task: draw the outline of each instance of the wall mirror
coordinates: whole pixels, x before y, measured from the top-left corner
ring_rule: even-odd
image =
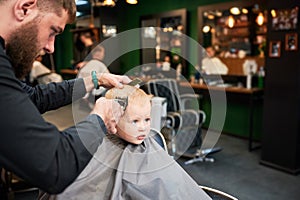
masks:
[[[266,49],[267,17],[267,12],[265,8],[265,0],[253,0],[249,1],[244,0],[240,1],[236,1],[205,6],[198,7],[198,41],[203,47],[214,46],[217,51],[218,55],[227,66],[229,70],[227,74],[238,75],[244,75],[242,68],[243,59],[247,59],[249,56],[257,61],[259,66],[263,66]],[[199,56],[199,64],[206,54],[203,51]]]
[[[186,42],[183,38],[183,34],[186,34],[186,9],[180,9],[178,10],[151,15],[143,16],[140,18],[141,34],[141,57],[142,71],[143,75],[154,77],[160,76],[161,77],[176,77],[176,71],[181,73],[185,77],[187,73],[187,65],[185,60],[180,55],[186,55]]]

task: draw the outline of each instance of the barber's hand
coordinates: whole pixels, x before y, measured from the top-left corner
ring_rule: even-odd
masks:
[[[104,87],[108,89],[113,88],[111,87],[123,88],[123,84],[128,84],[131,80],[128,76],[122,75],[124,76],[108,73],[100,73],[96,75],[98,80],[98,85]],[[92,91],[95,87],[93,82],[92,80],[92,76],[86,76],[88,77],[84,77],[83,79],[85,86],[87,92],[88,92]]]
[[[117,132],[116,126],[120,118],[123,114],[124,112],[122,108],[119,103],[112,99],[107,99],[103,97],[102,97],[98,99],[97,100],[91,114],[96,114],[100,116],[104,122],[108,131],[108,133],[114,134],[118,133]]]
[[[123,84],[127,84],[132,80],[129,77],[124,75],[122,76],[109,73],[101,73],[97,74],[97,76],[99,85],[104,87],[107,88],[117,87],[118,88],[123,88]]]

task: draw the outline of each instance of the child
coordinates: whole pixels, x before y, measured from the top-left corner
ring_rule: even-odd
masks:
[[[142,90],[131,86],[125,85],[124,89],[119,89],[113,88],[106,93],[106,98],[113,99],[122,98],[127,99],[127,102],[121,102],[124,106],[125,112],[118,123],[116,135],[109,134],[104,137],[102,143],[93,158],[80,175],[64,192],[56,196],[50,194],[50,199],[93,199],[97,200],[114,199],[134,199],[138,200],[147,199],[198,199],[205,200],[210,198],[184,170],[180,167],[154,139],[154,133],[150,131],[151,101],[151,96],[147,94]],[[48,198],[39,198],[43,200]]]

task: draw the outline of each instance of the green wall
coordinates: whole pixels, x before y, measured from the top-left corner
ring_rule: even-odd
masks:
[[[246,97],[247,94],[240,94],[240,97],[234,97],[228,98],[233,94],[227,93],[227,105],[225,121],[224,125],[222,129],[222,132],[243,138],[248,138],[250,133],[249,128],[250,130],[250,105],[249,101],[250,96]],[[253,140],[260,140],[262,135],[262,127],[263,105],[263,100],[254,101],[253,110]],[[211,118],[211,109],[212,105],[211,104],[210,97],[206,94],[202,100],[202,109],[206,114],[206,121],[203,126],[205,128],[209,128],[214,130],[218,130],[218,128],[214,127],[214,123],[210,124],[212,119]],[[223,102],[219,102],[215,100],[214,103],[215,110],[216,108],[224,106]]]
[[[66,25],[64,32],[56,37],[55,48],[54,56],[55,58],[55,64],[57,72],[58,72],[59,74],[61,69],[70,68],[72,63],[73,57],[73,35],[70,31],[71,28],[75,26],[73,25]]]
[[[142,16],[160,13],[185,8],[187,11],[187,35],[198,42],[198,27],[201,27],[202,25],[197,24],[197,10],[199,6],[201,6],[218,3],[228,2],[231,0],[163,0],[165,1],[157,0],[140,0],[140,3],[136,5],[130,5],[126,4],[125,1],[118,1],[116,7],[111,9],[111,14],[118,20],[118,33],[132,29],[139,28],[140,24],[140,17]],[[247,104],[233,103],[235,104],[229,103],[227,109],[226,119],[223,131],[243,137],[247,137],[249,128],[249,109]],[[69,31],[72,25],[68,25],[62,35],[58,37],[56,43],[56,51],[55,55],[56,59],[56,65],[58,69],[66,68],[70,68],[73,56],[72,33]],[[135,50],[120,57],[120,73],[124,74],[132,68],[136,66],[140,65],[140,50]],[[262,105],[258,105],[255,110],[254,117],[255,117],[254,124],[254,138],[258,140],[261,136],[261,128]],[[208,98],[203,104],[203,109],[207,115],[207,120],[204,127],[207,127],[210,121],[210,103]],[[129,48],[133,43],[139,45],[139,40],[132,39],[134,40],[122,41],[121,46],[125,49],[131,49]],[[188,50],[190,60],[197,60],[197,54],[192,52],[197,52],[197,50],[191,47]],[[190,70],[194,68],[189,66]],[[106,15],[108,13],[101,13]]]
[[[163,12],[175,10],[183,8],[187,9],[187,35],[193,39],[197,41],[198,30],[197,19],[197,8],[200,6],[217,3],[228,2],[228,0],[182,0],[163,0],[165,1],[157,0],[141,0],[139,4],[129,6],[127,5],[121,17],[122,21],[119,25],[119,31],[123,31],[136,28],[139,28],[140,22],[140,17],[146,15],[162,13]],[[140,58],[139,51],[135,51],[125,55],[121,57],[121,71],[124,73],[130,69],[134,66],[140,65]],[[197,60],[197,55],[190,52],[196,52],[196,49],[188,49],[189,55],[189,60]],[[124,41],[121,45],[131,45],[132,41]]]
[[[198,36],[197,12],[197,8],[200,6],[231,1],[233,0],[163,0],[165,1],[157,0],[142,0],[136,5],[132,5],[126,4],[125,1],[118,1],[116,7],[112,8],[112,13],[113,17],[117,18],[118,24],[118,32],[122,32],[130,29],[139,28],[140,24],[140,17],[145,15],[156,14],[160,13],[184,8],[187,9],[187,35],[198,42],[197,34]],[[70,68],[72,63],[73,55],[73,46],[72,33],[70,33],[70,28],[74,27],[74,25],[67,25],[63,34],[57,37],[55,47],[56,47],[55,54],[55,62],[58,72],[60,72],[60,69],[66,68]],[[126,72],[132,68],[140,64],[140,53],[138,50],[126,54],[120,57],[120,73],[122,74]],[[188,49],[189,55],[189,59],[195,61],[197,60],[197,55],[192,53],[198,50],[191,48]],[[121,45],[125,48],[135,42],[139,44],[139,39],[134,41],[123,41]]]

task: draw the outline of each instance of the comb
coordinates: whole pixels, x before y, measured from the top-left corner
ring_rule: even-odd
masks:
[[[144,82],[140,79],[139,78],[135,78],[135,79],[128,83],[128,85],[133,86],[135,86],[139,88],[140,87],[140,83]]]

